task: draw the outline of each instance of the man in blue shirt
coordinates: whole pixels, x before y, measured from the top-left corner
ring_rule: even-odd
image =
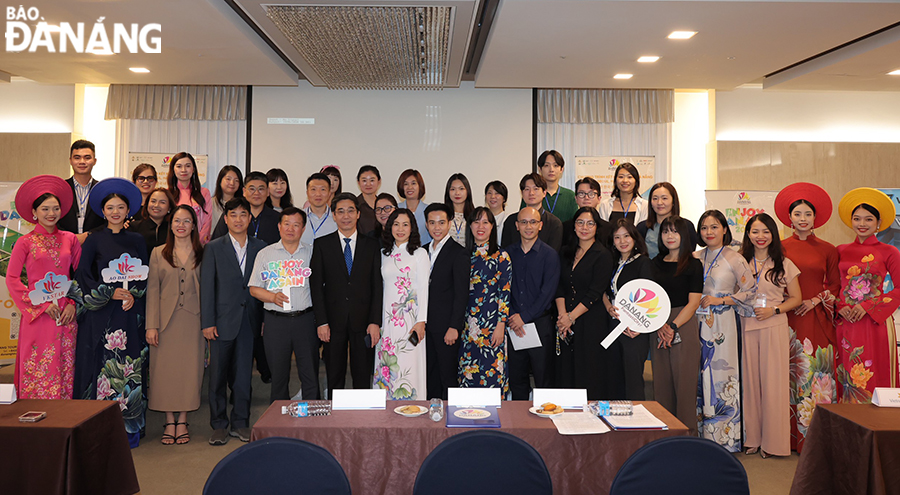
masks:
[[[541,213],[533,207],[526,207],[519,211],[516,221],[516,227],[521,239],[507,248],[512,264],[511,299],[510,316],[507,322],[508,329],[519,336],[525,336],[525,324],[535,324],[542,346],[516,351],[511,344],[508,348],[508,367],[509,385],[513,400],[528,400],[531,389],[529,379],[529,366],[534,377],[535,387],[548,388],[552,386],[553,355],[555,348],[553,319],[550,310],[558,287],[560,265],[558,253],[538,237],[542,227]]]

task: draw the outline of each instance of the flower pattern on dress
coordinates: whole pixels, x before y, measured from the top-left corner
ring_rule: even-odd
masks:
[[[855,305],[872,298],[876,298],[882,295],[881,289],[883,281],[882,277],[871,270],[870,264],[874,259],[874,255],[868,254],[861,259],[861,262],[866,264],[864,270],[855,264],[848,268],[846,278],[848,282],[843,292],[847,305]]]
[[[790,404],[796,406],[797,426],[799,433],[805,437],[815,406],[822,403],[832,403],[836,401],[836,386],[834,374],[834,351],[831,344],[824,348],[814,346],[808,337],[802,341],[798,340],[793,329],[790,329]]]
[[[837,367],[837,379],[842,387],[842,394],[841,401],[851,403],[870,403],[872,398],[872,392],[866,389],[867,382],[875,375],[870,369],[871,362],[866,363],[860,357],[864,351],[864,346],[860,346],[852,349],[848,341],[843,339],[842,346],[846,352],[850,352],[848,358]],[[853,363],[849,371],[845,368],[845,364]]]
[[[493,346],[491,342],[491,334],[501,322],[505,323],[509,313],[511,260],[505,251],[498,251],[488,256],[486,247],[479,247],[471,257],[470,288],[465,331],[461,335],[459,366],[460,387],[491,387],[502,388],[504,396],[509,388],[505,367],[507,357],[505,340],[500,346]]]

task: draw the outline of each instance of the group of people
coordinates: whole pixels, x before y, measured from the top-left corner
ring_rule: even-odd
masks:
[[[787,186],[778,194],[774,214],[794,234],[782,242],[776,220],[764,212],[749,219],[737,250],[726,217],[716,209],[704,212],[696,225],[681,216],[677,191],[669,182],[658,182],[642,198],[638,170],[627,162],[615,169],[613,193],[602,198],[600,184],[590,176],[577,181],[573,191],[559,185],[566,161],[553,149],[540,154],[536,171],[520,178],[521,208],[507,213],[508,188],[501,180],[488,183],[478,208],[467,176],[456,172],[446,182],[443,201],[425,203],[425,182],[418,170],[405,170],[397,180],[397,197],[381,191],[380,170],[367,164],[357,171],[358,196],[345,191],[340,168],[330,165],[306,178],[306,203],[296,207],[287,174],[280,169],[244,174],[232,165],[220,169],[213,194],[201,186],[195,160],[188,152],[174,155],[169,165],[167,187],[158,187],[155,167],[139,164],[130,181],[118,178],[93,181],[94,145],[78,140],[70,149],[71,179],[38,175],[21,186],[16,198],[17,212],[36,227],[15,243],[6,281],[22,314],[15,379],[21,397],[118,400],[133,446],[142,435],[146,408],[166,412],[163,444],[188,443],[187,412],[199,408],[204,366],[208,365],[211,444],[225,444],[231,436],[249,441],[252,362],[271,389],[270,400],[288,399],[292,354],[297,366],[303,399],[322,398],[317,371],[324,360],[328,392],[344,388],[348,365],[353,388],[382,388],[390,399],[446,398],[450,387],[496,387],[513,400],[528,400],[532,387],[586,388],[589,399],[645,399],[644,362],[651,355],[654,397],[695,433],[747,454],[784,455],[799,449],[817,403],[869,401],[875,386],[897,386],[896,342],[891,315],[900,305],[897,289],[884,291],[884,278],[900,269],[900,253],[874,236],[894,222],[894,202],[873,188],[851,190],[839,203],[840,218],[856,233],[856,241],[837,248],[814,235],[831,216],[832,200],[820,187],[803,182]],[[617,291],[633,279],[653,279],[667,291],[673,307],[668,321],[654,334],[626,330],[608,349],[599,344],[618,323]],[[509,342],[508,334],[522,336],[533,327],[542,345],[517,351]]]

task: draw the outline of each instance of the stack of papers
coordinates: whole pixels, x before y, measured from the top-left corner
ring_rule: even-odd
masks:
[[[567,412],[550,417],[551,418],[559,433],[563,435],[603,434],[611,430],[596,416],[588,412]]]
[[[628,429],[655,429],[668,430],[667,425],[653,415],[641,404],[638,404],[633,406],[633,414],[626,416],[604,416],[604,420],[615,430]]]

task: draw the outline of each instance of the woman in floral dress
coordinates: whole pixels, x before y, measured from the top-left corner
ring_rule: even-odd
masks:
[[[72,189],[59,177],[43,175],[30,179],[21,185],[16,195],[16,205],[19,216],[36,224],[34,230],[15,242],[7,269],[6,282],[11,298],[22,313],[16,358],[15,383],[19,399],[72,399],[73,385],[75,342],[77,332],[76,311],[81,305],[81,291],[73,282],[64,297],[49,301],[35,301],[30,297],[32,293],[53,293],[53,284],[62,283],[63,278],[71,280],[81,255],[81,246],[74,234],[60,230],[55,223],[68,212],[72,204]],[[24,266],[28,277],[27,285],[19,278]]]
[[[506,371],[505,325],[509,312],[511,262],[508,253],[499,249],[496,233],[496,222],[488,207],[477,207],[469,218],[466,236],[467,247],[471,253],[471,264],[469,298],[466,317],[466,329],[461,339],[459,367],[460,387],[502,388],[502,396],[508,392],[508,381]]]
[[[427,252],[421,247],[415,216],[408,209],[395,209],[386,222],[382,235],[382,258],[381,269],[384,282],[382,324],[382,334],[375,350],[374,388],[386,389],[389,398],[395,400],[421,400],[426,398],[426,353],[424,343],[427,316],[430,261]],[[414,332],[419,339],[415,345],[410,339]]]
[[[121,178],[108,178],[95,185],[90,195],[90,206],[107,220],[106,228],[91,234],[82,247],[82,253],[76,277],[84,292],[85,311],[79,325],[76,353],[74,397],[78,399],[117,400],[121,409],[131,446],[136,447],[145,424],[147,362],[149,354],[144,328],[146,277],[149,271],[145,239],[139,234],[123,229],[125,218],[135,215],[140,208],[140,191],[131,183]],[[128,274],[144,274],[143,280],[132,279],[125,290],[123,282],[104,282],[105,277]],[[110,267],[110,263],[127,254],[128,259]]]
[[[755,281],[747,261],[735,251],[728,247],[733,239],[725,217],[719,210],[708,210],[699,218],[699,243],[706,248],[696,252],[695,256],[703,262],[704,286],[698,316],[700,324],[701,366],[698,402],[699,426],[701,436],[715,441],[733,452],[741,451],[741,393],[739,381],[739,363],[737,323],[736,315],[748,317],[753,315],[753,301],[755,297]]]
[[[816,405],[820,403],[832,403],[836,401],[834,354],[837,346],[834,322],[834,303],[840,289],[840,276],[838,272],[838,253],[833,245],[818,238],[812,231],[826,224],[832,213],[831,197],[819,186],[808,183],[795,183],[781,190],[775,200],[775,212],[782,223],[793,228],[794,234],[782,242],[785,257],[793,261],[800,270],[799,280],[803,301],[799,307],[787,314],[790,331],[790,384],[791,448],[800,452]]]
[[[854,242],[838,246],[841,293],[837,303],[838,314],[837,337],[838,342],[837,377],[840,401],[850,403],[870,403],[874,387],[897,387],[898,377],[896,336],[892,314],[900,305],[900,253],[895,247],[879,242],[874,234],[890,227],[895,217],[895,207],[890,198],[882,192],[871,188],[857,188],[847,193],[838,205],[841,220],[857,234]],[[894,289],[883,293],[883,283],[888,274],[894,282]]]

